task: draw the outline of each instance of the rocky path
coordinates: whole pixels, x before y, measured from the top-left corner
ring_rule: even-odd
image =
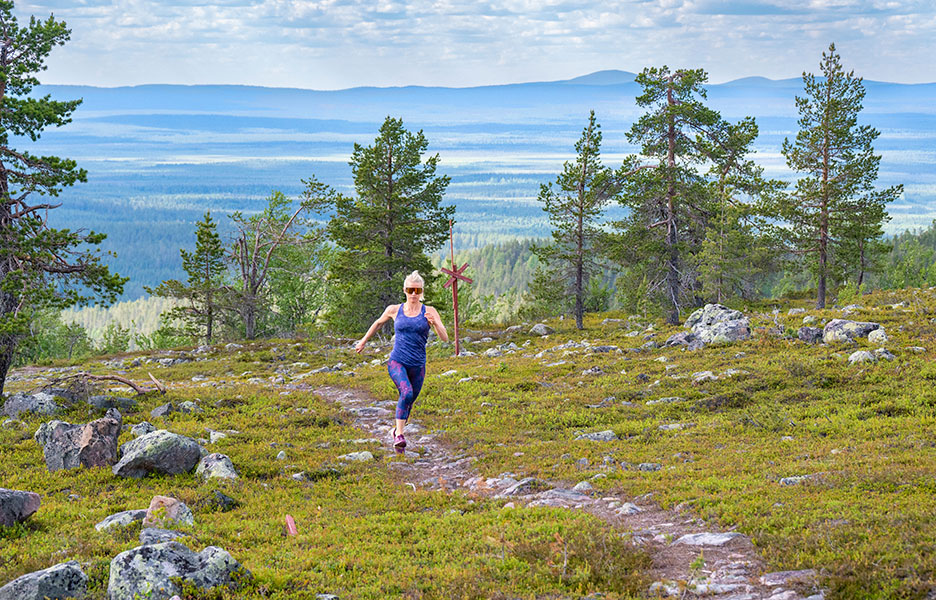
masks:
[[[816,584],[814,571],[764,573],[764,565],[748,536],[735,532],[719,532],[691,515],[663,510],[646,497],[630,498],[621,494],[597,493],[585,482],[571,488],[560,482],[544,481],[509,473],[485,480],[473,468],[474,456],[453,454],[435,435],[423,431],[417,418],[407,425],[408,449],[419,457],[414,462],[390,462],[402,483],[429,489],[461,490],[486,497],[502,498],[516,506],[549,506],[586,511],[606,521],[622,532],[629,532],[635,542],[649,552],[653,559],[653,584],[648,591],[651,596],[710,597],[724,600],[819,600],[823,597]],[[361,390],[323,386],[312,390],[318,395],[339,405],[354,416],[355,425],[368,435],[381,440],[383,450],[389,454],[394,452],[388,435],[395,405],[393,400],[380,400]],[[691,564],[704,553],[704,566],[693,570]]]

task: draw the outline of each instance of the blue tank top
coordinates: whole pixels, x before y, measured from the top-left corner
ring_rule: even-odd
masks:
[[[395,338],[394,345],[389,358],[407,367],[423,366],[426,362],[426,345],[430,327],[425,315],[425,304],[421,308],[420,313],[414,317],[409,317],[404,314],[403,304],[401,304],[394,322]]]

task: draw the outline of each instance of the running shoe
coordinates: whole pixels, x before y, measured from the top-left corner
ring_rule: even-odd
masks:
[[[402,435],[394,435],[394,447],[399,448],[405,448],[407,444],[405,437],[401,434]]]

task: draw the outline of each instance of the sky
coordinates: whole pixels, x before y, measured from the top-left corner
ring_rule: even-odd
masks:
[[[459,87],[567,79],[608,68],[637,72],[649,65],[706,69],[713,84],[754,75],[778,80],[817,71],[822,52],[834,41],[846,68],[869,80],[913,83],[936,82],[936,3],[932,0],[487,0],[396,0],[19,0],[14,8],[22,23],[31,15],[65,20],[72,31],[70,42],[54,51],[41,81],[50,84],[76,84],[108,87],[152,83],[195,84],[236,84],[328,90],[362,86],[398,86],[413,85]]]

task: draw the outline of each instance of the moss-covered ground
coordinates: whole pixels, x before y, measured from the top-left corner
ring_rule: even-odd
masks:
[[[589,315],[581,333],[570,320],[548,322],[557,331],[546,337],[488,329],[494,340],[466,344],[477,356],[455,358],[447,345],[431,345],[427,380],[413,414],[427,430],[437,433],[460,454],[478,457],[475,467],[485,477],[506,472],[574,482],[603,471],[594,487],[636,496],[650,493],[663,507],[678,507],[751,536],[771,570],[816,568],[828,598],[926,598],[936,587],[936,296],[926,289],[866,295],[849,318],[883,324],[894,360],[852,365],[846,359],[856,349],[873,349],[866,340],[842,346],[808,345],[791,337],[806,315],[786,315],[791,306],[808,307],[807,301],[739,307],[752,317],[754,336],[748,341],[689,352],[680,347],[632,350],[683,329],[621,314]],[[125,414],[125,424],[144,420],[192,437],[207,437],[206,429],[239,431],[207,447],[230,456],[241,476],[234,484],[202,483],[193,474],[124,481],[103,468],[48,473],[32,434],[42,420],[28,417],[24,428],[0,429],[0,479],[2,487],[35,491],[44,497],[41,510],[24,524],[0,530],[0,582],[72,558],[87,564],[94,598],[104,598],[109,559],[138,544],[139,524],[118,533],[97,533],[93,525],[115,511],[146,507],[154,494],[177,496],[195,509],[196,523],[185,542],[196,550],[212,544],[228,549],[256,578],[237,598],[312,598],[326,592],[345,598],[576,598],[600,591],[607,598],[635,597],[647,590],[646,559],[626,538],[589,514],[542,508],[503,510],[501,501],[400,486],[388,463],[415,459],[414,453],[353,466],[339,464],[337,456],[363,448],[348,418],[325,398],[267,383],[280,375],[287,382],[357,386],[389,400],[396,394],[383,366],[369,364],[389,349],[373,346],[358,357],[344,344],[289,340],[249,343],[238,349],[215,346],[202,360],[164,368],[151,363],[122,369],[132,380],[146,381],[148,372],[171,384],[169,394],[141,399],[140,412]],[[148,412],[165,401],[196,400],[204,413],[151,420]],[[240,501],[233,512],[213,511],[205,502],[216,488]],[[620,439],[610,442],[575,440],[577,433],[612,429]],[[86,407],[74,407],[61,419],[81,423],[98,416]],[[342,361],[343,372],[293,376]],[[843,312],[807,310],[820,326]],[[300,535],[286,538],[282,518],[294,515]],[[486,349],[512,343],[520,348],[496,357],[484,356]],[[84,366],[98,373],[113,373],[115,367],[96,362]],[[35,385],[32,379],[10,382],[7,392]],[[718,379],[696,382],[695,372],[711,371]],[[622,352],[592,352],[597,345],[616,345]],[[637,470],[639,463],[661,463],[658,471]],[[570,341],[590,345],[549,351]],[[297,482],[290,475],[304,470],[309,481]],[[582,374],[596,366],[601,374]]]

